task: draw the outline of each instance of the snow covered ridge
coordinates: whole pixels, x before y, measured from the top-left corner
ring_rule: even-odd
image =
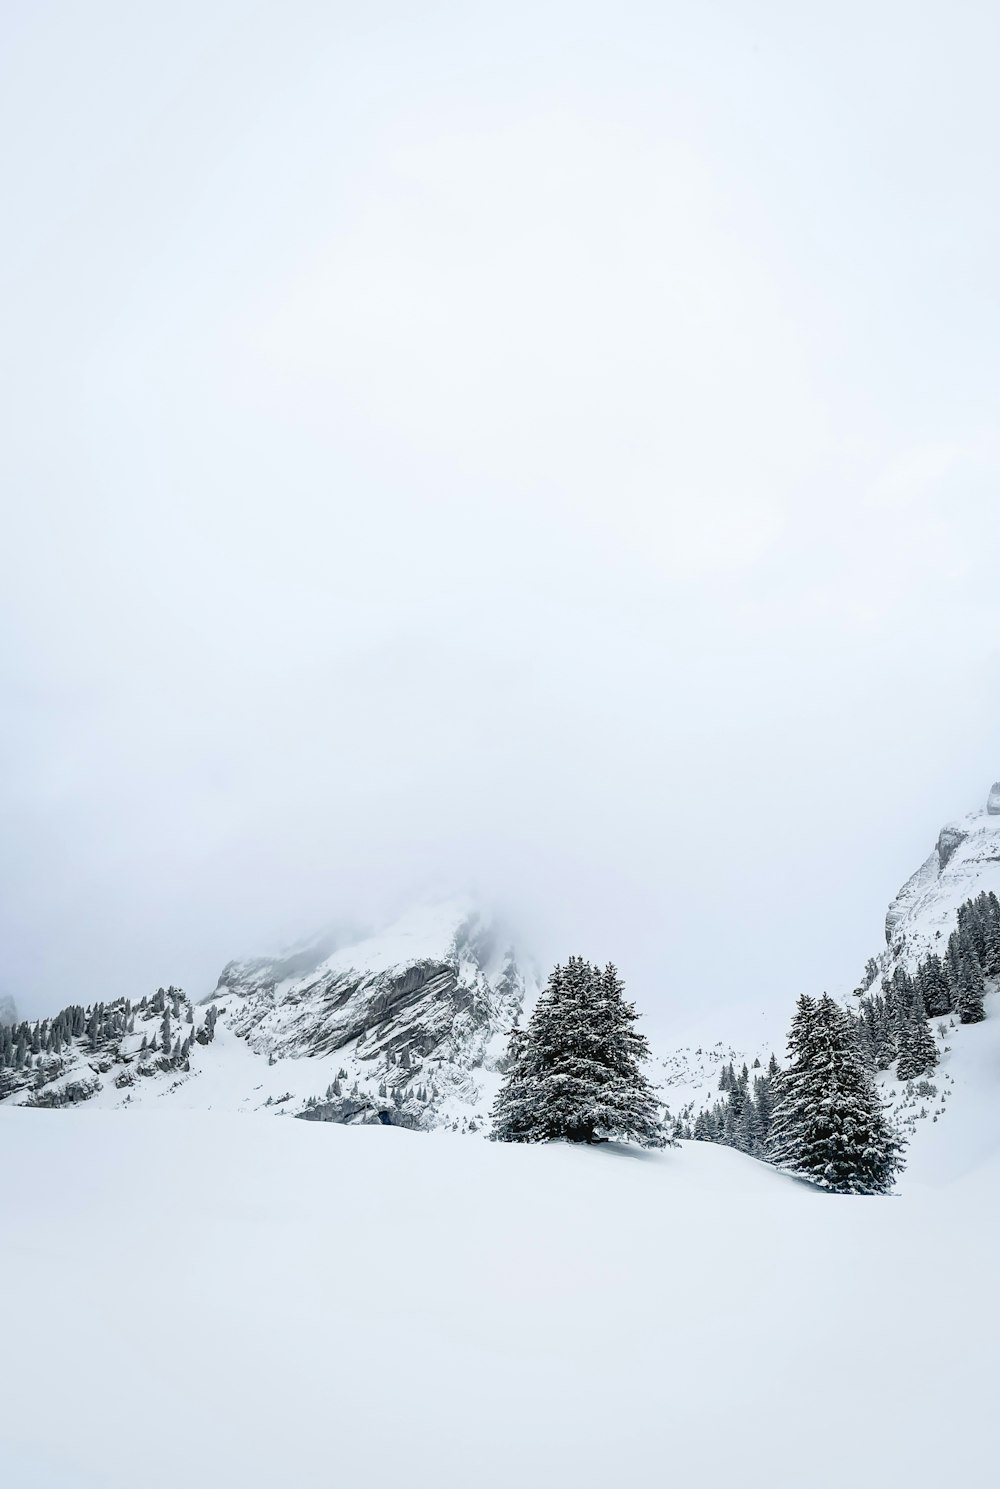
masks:
[[[151,1078],[162,1091],[162,1078],[170,1079],[174,1090],[191,1071],[192,1052],[213,1042],[217,1014],[213,1009],[198,1017],[180,989],[169,987],[136,1003],[123,999],[108,1004],[70,1005],[49,1019],[0,1027],[0,1099],[14,1105],[55,1108],[88,1102],[108,1086],[114,1096],[111,1105],[131,1105],[133,1093]]]
[[[227,964],[214,993],[197,1008],[176,988],[148,999],[64,1010],[54,1018],[0,1032],[0,1101],[18,1105],[144,1106],[152,1104],[243,1111],[266,1109],[311,1119],[353,1124],[372,1123],[426,1129],[479,1130],[497,1088],[510,1030],[538,991],[533,971],[523,971],[508,936],[471,904],[459,901],[416,908],[377,936],[329,935],[280,956]],[[174,1021],[166,1036],[160,1027],[165,1011]]]
[[[997,796],[997,804],[944,827],[931,854],[898,893],[888,909],[886,920],[887,950],[876,961],[878,976],[891,977],[898,966],[911,973],[929,953],[942,950],[957,923],[959,906],[983,892],[1000,892],[1000,794],[995,786],[989,800]]]

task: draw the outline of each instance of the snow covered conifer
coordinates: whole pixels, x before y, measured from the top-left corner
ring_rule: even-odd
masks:
[[[897,1066],[897,1078],[902,1081],[912,1080],[931,1071],[937,1065],[939,1057],[936,1044],[928,1022],[922,1001],[918,995],[909,1019],[900,1032],[899,1041],[899,1056]]]
[[[932,953],[921,966],[922,982],[922,991],[928,1015],[934,1017],[947,1015],[952,1009],[951,991],[945,967],[940,957]]]
[[[742,1152],[752,1156],[758,1154],[761,1137],[761,1124],[759,1114],[753,1098],[748,1094],[744,1096],[743,1105],[735,1135],[735,1146]]]
[[[526,1028],[513,1038],[506,1080],[493,1106],[493,1138],[503,1141],[533,1142],[560,1139],[594,1144],[615,1137],[630,1138],[645,1146],[663,1146],[669,1141],[659,1119],[655,1097],[639,1066],[650,1055],[646,1039],[633,1028],[637,1016],[634,1006],[626,1002],[616,969],[610,963],[602,972],[581,958],[572,956],[564,966],[556,966]]]
[[[762,1153],[767,1154],[775,1101],[775,1081],[773,1076],[767,1075],[756,1078],[754,1085],[754,1104],[756,1111],[758,1146]]]
[[[956,989],[956,1005],[959,1015],[959,1019],[962,1024],[972,1024],[985,1020],[984,997],[985,985],[982,970],[970,949],[962,954],[959,962]]]
[[[799,1000],[788,1039],[789,1063],[782,1073],[770,1144],[774,1162],[832,1192],[871,1195],[888,1193],[901,1166],[901,1143],[888,1126],[873,1078],[864,1065],[850,1015],[825,994],[819,1000],[804,996]]]

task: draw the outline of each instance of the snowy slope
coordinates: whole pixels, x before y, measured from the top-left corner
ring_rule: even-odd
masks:
[[[984,1023],[962,1027],[954,1014],[930,1021],[939,1051],[939,1066],[921,1081],[900,1083],[893,1067],[879,1077],[883,1098],[908,1141],[906,1168],[898,1184],[904,1190],[927,1181],[955,1177],[1000,1154],[998,1106],[1000,1099],[1000,985],[987,981]],[[886,918],[886,948],[870,964],[869,975],[874,974],[874,990],[900,966],[910,973],[931,953],[944,954],[950,935],[957,929],[959,908],[985,891],[1000,892],[1000,816],[992,808],[993,792],[986,807],[943,827],[932,852],[890,904]]]
[[[10,1489],[255,1489],[360,1484],[372,1489],[551,1489],[651,1483],[779,1489],[985,1488],[995,1482],[993,1341],[1000,1326],[1000,1292],[992,1285],[999,1171],[992,1163],[942,1189],[916,1188],[898,1200],[833,1199],[728,1150],[696,1143],[663,1154],[467,1142],[451,1137],[202,1113],[100,1112],[87,1108],[56,1114],[11,1110],[5,1116],[0,1272],[18,1283],[5,1291],[0,1377],[0,1464]]]
[[[924,1185],[943,1185],[984,1170],[1000,1175],[1000,991],[996,986],[985,998],[986,1022],[964,1027],[952,1018],[932,1020],[940,1053],[940,1065],[922,1082],[898,1083],[890,1070],[880,1077],[883,1097],[908,1140],[906,1167],[896,1186],[902,1193]]]
[[[883,1098],[908,1141],[906,1168],[898,1184],[904,1190],[928,1180],[962,1175],[998,1153],[1000,1082],[1000,984],[987,981],[984,1023],[963,1027],[954,1015],[931,1020],[939,1052],[939,1066],[923,1081],[899,1083],[893,1067],[879,1077]],[[970,814],[942,828],[932,853],[895,897],[886,914],[886,949],[874,959],[875,989],[900,966],[911,973],[932,952],[943,955],[951,933],[957,929],[959,908],[985,891],[1000,892],[1000,816],[992,809],[993,791],[985,810]]]
[[[888,909],[886,920],[887,949],[880,959],[880,973],[889,977],[898,964],[910,971],[931,952],[943,953],[949,935],[956,928],[959,905],[985,891],[1000,892],[1000,816],[986,810],[970,814],[943,828],[929,857],[902,888]]]

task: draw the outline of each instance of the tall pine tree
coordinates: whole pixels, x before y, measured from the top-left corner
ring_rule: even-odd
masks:
[[[984,1005],[985,982],[982,969],[971,947],[967,952],[963,951],[959,959],[956,983],[956,1002],[960,1023],[969,1024],[983,1021],[986,1017]]]
[[[901,1143],[888,1126],[874,1081],[860,1053],[851,1016],[825,994],[818,1000],[804,996],[799,1001],[788,1038],[789,1062],[782,1075],[771,1135],[771,1151],[774,1162],[834,1193],[873,1195],[889,1193],[901,1164]]]
[[[660,1122],[655,1098],[639,1064],[650,1056],[647,1040],[633,1028],[637,1016],[634,1006],[624,1000],[622,983],[612,964],[601,971],[581,958],[572,956],[565,965],[555,967],[524,1032],[519,1030],[508,1053],[509,1072],[493,1106],[493,1138],[504,1141],[535,1142],[562,1139],[573,1142],[596,1143],[613,1137],[630,1138],[645,1146],[662,1147],[669,1141]]]
[[[937,1065],[939,1058],[936,1044],[927,1019],[922,999],[918,993],[905,1024],[900,1030],[897,1078],[902,1081],[908,1081],[928,1073]]]

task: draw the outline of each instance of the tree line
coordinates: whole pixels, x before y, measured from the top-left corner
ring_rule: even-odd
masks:
[[[88,1005],[70,1004],[50,1018],[0,1026],[0,1098],[29,1086],[39,1089],[66,1074],[70,1057],[106,1061],[155,1058],[155,1068],[183,1067],[189,1058],[193,1042],[207,1044],[214,1039],[217,1010],[209,1007],[204,1020],[196,1028],[193,1007],[180,988],[172,986],[136,1001],[120,999]],[[140,1045],[126,1056],[121,1049],[128,1036],[136,1034],[137,1019],[142,1035]]]
[[[1000,902],[994,892],[984,892],[959,907],[957,928],[950,936],[943,956],[932,952],[922,959],[912,975],[898,965],[890,979],[882,979],[880,994],[865,992],[860,996],[859,1036],[865,1055],[875,1069],[886,1070],[895,1062],[898,1079],[911,1080],[930,1072],[939,1060],[928,1019],[956,1014],[961,1024],[976,1024],[985,1018],[984,998],[987,980],[1000,977]],[[871,988],[878,973],[874,963],[868,965],[867,986]]]
[[[701,1109],[692,1125],[683,1123],[679,1136],[729,1145],[753,1157],[767,1158],[780,1072],[776,1056],[772,1053],[766,1070],[762,1069],[760,1060],[755,1058],[752,1071],[744,1061],[741,1072],[736,1071],[732,1062],[724,1066],[720,1074],[718,1088],[724,1099],[717,1100],[712,1107]]]

